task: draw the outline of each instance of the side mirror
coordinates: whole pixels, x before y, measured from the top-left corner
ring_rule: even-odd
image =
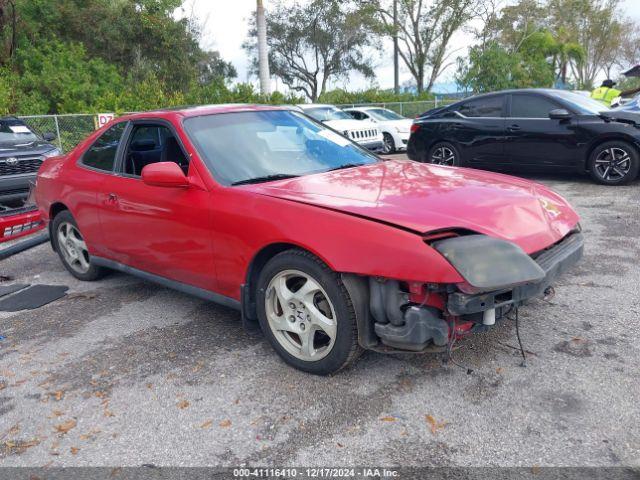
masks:
[[[173,162],[159,162],[157,163],[149,164],[142,169],[142,179],[145,184],[152,186],[174,188],[183,188],[189,186],[189,181],[177,164]]]
[[[549,117],[550,119],[559,120],[566,120],[571,118],[572,114],[568,111],[565,109],[554,109],[549,112]]]
[[[47,132],[43,134],[43,140],[50,142],[54,141],[56,139],[56,135],[54,133],[50,132]]]

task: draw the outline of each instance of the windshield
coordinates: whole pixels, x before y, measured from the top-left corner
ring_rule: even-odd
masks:
[[[402,116],[391,110],[385,109],[379,108],[381,109],[370,109],[366,111],[369,115],[375,119],[380,121],[389,120],[405,120],[405,117]]]
[[[346,119],[353,120],[353,118],[345,112],[335,107],[316,107],[312,108],[303,110],[306,114],[319,121],[323,121],[338,120]]]
[[[38,136],[27,126],[22,122],[15,118],[5,118],[0,120],[0,143],[21,144],[28,144],[39,140]]]
[[[596,115],[601,112],[607,111],[611,110],[607,106],[600,102],[589,97],[572,92],[559,90],[554,92],[554,94],[565,102],[569,104],[569,106],[579,114]]]
[[[184,123],[185,130],[216,179],[226,185],[258,179],[268,180],[268,176],[301,176],[351,166],[365,165],[380,161],[377,157],[360,148],[349,140],[295,111],[253,111],[208,115],[186,119]]]

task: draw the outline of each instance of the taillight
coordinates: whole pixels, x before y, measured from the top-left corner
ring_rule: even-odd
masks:
[[[417,132],[420,128],[420,125],[415,123],[413,123],[410,128],[410,132],[413,133]]]

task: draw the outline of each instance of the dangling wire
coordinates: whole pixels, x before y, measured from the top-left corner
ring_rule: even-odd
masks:
[[[527,367],[527,362],[526,353],[523,347],[523,346],[520,335],[519,326],[519,310],[517,306],[515,309],[515,315],[516,333],[518,342],[520,349],[521,354],[523,359],[520,365],[522,367]]]
[[[453,351],[453,347],[456,341],[456,331],[455,329],[456,323],[454,318],[452,318],[449,323],[452,334],[449,340],[447,347],[447,362],[450,362],[460,368],[465,369],[467,374],[470,375],[474,370],[461,364],[454,360],[452,353]]]

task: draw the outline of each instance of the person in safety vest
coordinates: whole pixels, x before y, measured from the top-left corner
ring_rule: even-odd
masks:
[[[608,107],[610,107],[613,100],[619,97],[628,97],[640,92],[640,86],[639,88],[623,91],[614,88],[616,84],[612,79],[608,79],[603,82],[601,86],[592,91],[591,98],[602,102]]]

